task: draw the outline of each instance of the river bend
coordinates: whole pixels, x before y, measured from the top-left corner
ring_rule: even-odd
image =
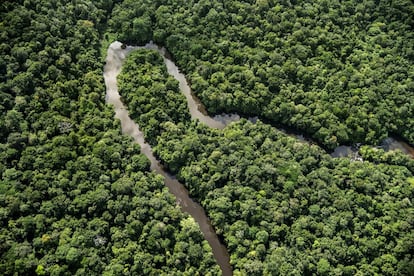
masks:
[[[141,152],[151,161],[151,170],[163,176],[165,184],[169,190],[176,198],[176,200],[182,210],[192,216],[199,225],[203,235],[211,247],[215,258],[222,271],[223,275],[232,275],[232,271],[229,260],[229,256],[226,248],[220,241],[213,228],[203,208],[197,203],[190,198],[187,189],[171,175],[163,169],[159,161],[155,158],[150,145],[145,142],[144,137],[138,126],[129,116],[128,110],[121,101],[117,85],[117,77],[121,70],[122,63],[129,51],[139,47],[129,47],[123,48],[121,42],[114,42],[109,47],[107,53],[106,64],[104,68],[104,76],[106,88],[106,100],[108,104],[112,104],[115,110],[115,117],[121,121],[122,132],[132,137],[136,143],[140,144]],[[151,43],[141,48],[155,49],[161,51],[158,47]],[[225,125],[215,124],[214,127],[222,127]],[[169,72],[173,69],[170,65]],[[184,81],[185,77],[181,74]],[[178,68],[176,73],[178,74]]]
[[[139,126],[130,118],[127,109],[121,101],[117,85],[117,77],[121,70],[123,60],[131,50],[143,48],[148,49],[155,50],[163,57],[168,73],[178,80],[180,90],[186,98],[189,111],[192,119],[197,119],[201,122],[212,128],[222,129],[231,122],[240,120],[240,116],[236,114],[225,114],[209,117],[204,107],[193,94],[184,74],[180,73],[178,68],[172,60],[168,58],[166,50],[151,42],[143,46],[126,46],[121,43],[116,41],[109,46],[107,53],[106,64],[104,68],[104,76],[106,88],[106,101],[114,106],[115,112],[115,117],[121,121],[122,132],[132,137],[141,147],[141,152],[151,161],[151,170],[164,176],[165,183],[169,190],[175,197],[182,210],[192,216],[199,225],[202,233],[212,248],[213,254],[224,275],[232,275],[232,270],[229,261],[229,255],[225,247],[220,241],[215,232],[203,208],[191,199],[187,190],[174,176],[165,171],[159,161],[155,158],[150,145],[145,142],[143,133],[139,130]],[[402,141],[392,138],[386,138],[380,147],[387,151],[398,149],[414,158],[414,148]],[[331,154],[332,157],[340,157],[347,156],[358,159],[358,150],[356,147],[344,146],[339,146]],[[279,129],[287,134],[295,136],[301,140],[309,140],[300,135],[290,133],[287,130]],[[253,122],[257,121],[257,117],[247,119]]]

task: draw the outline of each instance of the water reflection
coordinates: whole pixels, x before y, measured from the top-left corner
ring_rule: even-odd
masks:
[[[174,176],[165,171],[159,161],[154,157],[151,146],[146,142],[143,135],[138,126],[129,116],[128,110],[121,101],[117,85],[117,77],[121,70],[123,60],[131,50],[144,47],[130,47],[132,46],[123,47],[123,43],[115,42],[109,46],[107,53],[106,64],[104,68],[104,76],[106,88],[106,99],[109,104],[112,104],[115,110],[115,117],[121,121],[122,132],[132,137],[135,142],[139,144],[141,148],[141,152],[147,156],[151,163],[151,170],[156,172],[164,177],[164,181],[169,190],[176,198],[177,202],[183,211],[188,213],[199,224],[201,232],[212,248],[213,254],[224,275],[232,275],[232,270],[230,264],[230,259],[226,248],[220,241],[213,228],[203,208],[191,199],[187,190]],[[145,48],[156,49],[162,53],[162,50],[150,43],[145,46]]]

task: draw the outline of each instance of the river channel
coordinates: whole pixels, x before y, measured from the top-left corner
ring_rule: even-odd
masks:
[[[148,49],[155,50],[162,56],[168,72],[172,76],[178,81],[180,90],[186,98],[189,111],[192,119],[197,119],[201,122],[212,128],[222,129],[230,123],[240,120],[240,115],[236,114],[226,114],[216,115],[213,117],[209,116],[203,105],[197,97],[193,93],[184,74],[180,73],[179,69],[175,63],[169,58],[169,55],[166,49],[151,42],[143,46],[128,46],[123,50],[127,53],[134,49],[144,48]],[[389,137],[383,141],[379,147],[386,151],[399,150],[408,155],[414,158],[414,148],[400,139]],[[329,154],[333,157],[348,157],[355,158],[358,154],[358,146],[347,146],[341,145],[336,148]],[[312,143],[316,143],[312,139],[308,138],[294,130],[285,129],[278,127],[278,129],[288,135],[293,136],[302,141],[308,141]],[[257,117],[248,117],[248,121],[256,122]]]
[[[189,196],[187,189],[171,175],[163,169],[159,161],[154,157],[151,146],[145,142],[143,134],[139,129],[138,125],[130,118],[127,110],[120,98],[117,85],[117,75],[121,72],[122,63],[129,51],[138,47],[128,47],[123,50],[121,42],[114,42],[109,47],[107,53],[106,64],[104,68],[104,76],[106,88],[106,100],[108,104],[112,104],[115,110],[115,117],[121,121],[122,132],[132,137],[136,143],[140,144],[141,152],[151,161],[151,170],[164,176],[165,184],[169,190],[175,197],[182,210],[192,216],[199,225],[204,237],[212,248],[213,254],[224,275],[232,275],[232,271],[229,260],[229,255],[226,248],[221,242],[214,230],[203,208],[197,203],[192,200]],[[222,127],[225,125],[219,122],[215,123],[213,119],[208,121],[214,123],[214,127]],[[158,48],[152,44],[147,44],[145,48],[153,49]],[[199,112],[196,118],[201,118],[203,113]],[[198,109],[193,107],[192,112],[197,113]],[[169,72],[175,68],[169,68]],[[178,68],[176,74],[181,75],[178,71]]]
[[[130,118],[127,110],[120,98],[117,85],[117,77],[121,70],[123,60],[131,50],[142,48],[156,50],[163,58],[169,74],[179,81],[179,87],[181,91],[186,97],[189,110],[192,119],[196,119],[210,127],[221,129],[231,122],[240,120],[240,116],[236,114],[229,114],[217,115],[213,117],[209,116],[200,102],[192,93],[191,89],[184,75],[180,73],[178,68],[173,61],[169,58],[165,49],[160,47],[153,43],[149,43],[144,46],[125,46],[121,43],[116,41],[109,46],[107,53],[106,64],[104,68],[104,76],[106,88],[106,99],[107,103],[112,104],[115,110],[115,117],[121,121],[122,132],[132,137],[136,143],[140,145],[141,151],[151,162],[151,170],[165,177],[165,183],[169,190],[175,197],[182,210],[192,216],[199,225],[202,233],[212,248],[213,254],[224,275],[232,275],[232,271],[227,250],[216,234],[203,208],[191,199],[187,190],[174,176],[165,171],[159,161],[155,158],[150,145],[146,143],[143,134],[139,129],[139,126]],[[398,149],[405,153],[414,157],[414,148],[402,141],[392,138],[386,138],[380,147],[387,151]],[[331,157],[353,156],[357,155],[358,148],[349,146],[339,146],[331,153]],[[302,135],[293,134],[286,130],[282,130],[287,134],[296,136],[299,140],[305,140]],[[247,119],[253,122],[257,121],[257,117]]]

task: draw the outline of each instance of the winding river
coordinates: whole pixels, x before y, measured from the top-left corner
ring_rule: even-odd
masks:
[[[164,170],[159,162],[154,156],[150,145],[145,142],[143,134],[139,129],[138,125],[130,118],[127,110],[120,98],[117,85],[117,75],[121,72],[122,63],[129,51],[139,47],[127,47],[123,50],[121,42],[114,42],[109,47],[107,53],[106,64],[104,68],[104,76],[106,88],[106,101],[114,106],[115,112],[115,117],[121,121],[122,132],[132,137],[141,147],[141,152],[151,161],[151,170],[164,176],[165,183],[169,190],[175,197],[182,210],[192,216],[199,225],[203,235],[210,245],[214,256],[224,275],[232,275],[232,271],[229,260],[229,255],[226,248],[221,242],[215,232],[203,208],[197,203],[190,198],[187,190],[175,177]],[[206,118],[196,107],[192,107],[192,117],[194,113],[197,119],[205,119],[213,125],[210,126],[222,128],[225,124],[219,121],[216,121],[210,118]],[[169,72],[174,72],[181,78],[185,80],[184,76],[178,72],[178,68],[171,62],[167,64]],[[146,44],[145,48],[161,50],[153,44]],[[188,95],[191,97],[190,90],[187,90]],[[180,88],[183,89],[181,84],[180,80]]]
[[[165,183],[169,190],[175,197],[182,210],[192,216],[199,225],[202,233],[212,248],[213,254],[224,275],[232,275],[232,270],[229,261],[229,255],[225,247],[221,242],[215,232],[203,208],[191,199],[187,190],[174,176],[165,171],[158,160],[154,157],[151,146],[145,142],[143,134],[139,129],[138,125],[130,118],[127,110],[120,98],[117,85],[117,77],[121,70],[123,60],[131,50],[142,48],[156,50],[163,58],[169,74],[179,81],[179,88],[186,97],[189,110],[192,119],[198,119],[209,127],[221,129],[231,122],[239,120],[240,116],[236,114],[229,114],[217,115],[213,117],[208,116],[203,106],[193,94],[184,75],[180,73],[178,68],[172,60],[168,58],[165,48],[158,47],[156,44],[149,43],[144,46],[129,46],[123,47],[123,44],[119,42],[113,42],[109,47],[107,53],[106,64],[104,68],[104,76],[106,88],[106,101],[114,106],[115,112],[115,117],[121,121],[122,132],[132,137],[141,147],[141,152],[146,155],[151,162],[151,170],[165,177]],[[414,148],[407,144],[394,138],[386,138],[380,147],[387,151],[398,149],[405,153],[414,157]],[[357,156],[358,148],[347,146],[339,146],[331,154],[332,157],[352,156]],[[296,136],[299,140],[304,140],[304,136],[289,133],[288,131],[282,130],[287,134]],[[254,123],[258,118],[247,118]]]

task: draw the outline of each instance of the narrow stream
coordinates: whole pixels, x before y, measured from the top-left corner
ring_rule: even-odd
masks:
[[[117,85],[117,75],[121,72],[122,63],[129,51],[136,47],[128,47],[124,49],[121,48],[122,44],[119,42],[114,42],[109,47],[107,53],[106,64],[104,68],[104,76],[106,88],[106,101],[114,106],[115,112],[115,117],[121,121],[122,132],[132,137],[141,147],[141,151],[151,162],[151,170],[165,177],[165,183],[169,190],[175,197],[182,210],[192,216],[199,225],[202,233],[212,248],[213,254],[224,275],[232,275],[229,256],[226,248],[220,241],[213,228],[203,208],[197,203],[190,198],[187,189],[181,183],[177,181],[175,177],[164,171],[158,160],[154,157],[151,146],[145,142],[143,134],[139,129],[138,125],[130,118],[127,110],[121,101]],[[157,47],[152,44],[148,44],[145,48]],[[224,127],[220,125],[213,125],[216,127]]]

